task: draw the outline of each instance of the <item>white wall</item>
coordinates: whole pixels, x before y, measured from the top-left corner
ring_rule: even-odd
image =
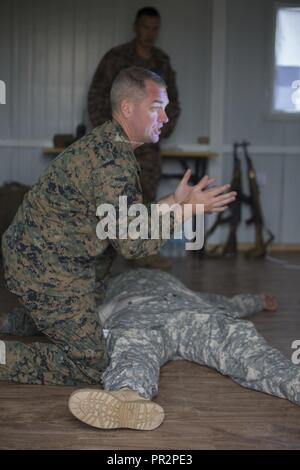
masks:
[[[211,166],[211,171],[225,181],[231,180],[231,145],[234,140],[246,139],[250,141],[255,165],[262,183],[261,190],[266,221],[275,233],[277,242],[300,243],[300,215],[298,199],[298,178],[300,167],[300,142],[299,121],[283,121],[271,119],[268,113],[268,95],[270,91],[270,69],[273,11],[274,0],[162,0],[149,2],[158,7],[162,15],[163,23],[159,44],[170,55],[173,67],[177,72],[182,112],[178,125],[170,140],[170,144],[195,144],[199,136],[209,135],[213,138],[217,109],[213,98],[215,91],[210,84],[218,88],[218,59],[225,57],[222,74],[224,78],[224,92],[220,93],[220,110],[223,120],[220,147],[223,156]],[[133,35],[131,26],[136,10],[148,3],[140,0],[125,2],[120,0],[2,0],[0,7],[0,80],[5,80],[7,87],[6,105],[0,105],[0,184],[6,180],[16,180],[30,184],[35,181],[49,162],[42,154],[43,147],[51,144],[53,134],[74,132],[77,124],[82,121],[85,111],[87,91],[94,71],[101,57],[109,48],[131,39]],[[241,225],[240,241],[253,241],[253,232]],[[225,14],[215,21],[219,8],[225,5]],[[217,48],[212,46],[213,38],[224,37]],[[170,182],[169,188],[164,185],[163,191],[173,188]],[[219,28],[225,31],[220,35]]]
[[[269,112],[269,101],[271,93],[271,79],[273,27],[273,16],[275,0],[227,0],[227,38],[226,57],[227,69],[225,103],[226,110],[224,132],[224,142],[229,145],[236,139],[245,137],[256,146],[277,147],[288,146],[286,147],[300,146],[300,135],[299,128],[300,120],[280,120],[272,118]]]
[[[226,54],[226,75],[224,129],[224,178],[230,177],[232,163],[228,148],[235,140],[239,141],[245,139],[251,142],[250,153],[254,154],[254,162],[260,182],[262,201],[266,223],[276,235],[276,242],[293,243],[300,243],[300,219],[299,198],[296,179],[300,169],[300,119],[274,119],[270,113],[271,77],[273,44],[274,12],[275,0],[228,0],[226,26],[227,35]],[[242,224],[238,233],[240,241],[253,241],[253,232]],[[246,218],[247,209],[243,214]]]
[[[145,1],[135,0],[128,2],[120,0],[20,0],[2,0],[0,8],[0,79],[7,83],[7,105],[0,105],[0,183],[9,179],[18,179],[27,183],[35,182],[41,171],[50,162],[42,156],[42,147],[51,143],[53,135],[57,133],[74,133],[77,124],[81,122],[86,111],[87,91],[98,62],[108,49],[132,39],[133,35],[132,26],[136,11],[145,5]],[[183,111],[176,129],[172,137],[172,142],[196,142],[198,135],[209,135],[209,125],[211,4],[208,0],[188,0],[184,1],[164,0],[163,2],[151,1],[152,5],[158,7],[162,16],[162,29],[158,45],[170,55],[173,67],[177,72],[178,84]]]

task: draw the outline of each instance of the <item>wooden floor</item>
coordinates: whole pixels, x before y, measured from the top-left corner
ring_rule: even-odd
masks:
[[[162,368],[157,402],[165,409],[165,421],[157,430],[148,432],[124,430],[103,431],[90,427],[72,417],[67,408],[67,400],[74,387],[17,385],[0,382],[0,449],[215,449],[300,449],[300,408],[287,401],[243,388],[213,370],[187,362],[172,362]],[[295,269],[285,269],[281,265],[267,261],[245,261],[242,256],[236,260],[201,260],[189,254],[186,258],[174,259],[173,273],[193,289],[230,295],[240,292],[259,292],[265,290],[277,294],[280,306],[277,314],[261,313],[254,320],[257,328],[273,346],[278,348],[290,358],[293,351],[291,345],[293,341],[300,338],[300,271]],[[0,292],[0,310],[8,310],[16,300],[2,288]],[[287,253],[276,256],[300,266],[300,254]]]

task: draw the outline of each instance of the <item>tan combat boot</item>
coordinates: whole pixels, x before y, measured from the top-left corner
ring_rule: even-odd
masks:
[[[93,389],[81,389],[72,393],[68,402],[69,409],[74,416],[80,420],[92,426],[105,429],[122,428],[127,428],[139,430],[152,430],[158,427],[162,422],[164,418],[164,410],[157,404],[140,396],[137,392],[127,389],[123,389],[116,391],[112,391]]]

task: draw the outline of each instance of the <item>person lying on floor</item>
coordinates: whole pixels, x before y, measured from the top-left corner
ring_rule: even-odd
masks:
[[[242,386],[290,400],[300,405],[300,369],[296,366],[280,352],[269,345],[256,330],[253,323],[242,318],[264,310],[275,311],[277,307],[276,299],[270,294],[242,294],[229,298],[223,296],[192,291],[170,274],[157,270],[137,269],[125,272],[114,277],[109,282],[104,302],[99,308],[99,314],[102,325],[107,331],[107,347],[110,361],[102,376],[102,385],[104,389],[90,388],[76,390],[69,398],[69,408],[72,414],[80,420],[98,428],[129,428],[145,430],[156,429],[164,419],[164,410],[151,399],[158,394],[160,368],[168,361],[182,359],[208,366],[230,377]],[[24,319],[19,319],[19,328],[31,335],[34,331]],[[17,324],[6,320],[6,332],[15,333]]]

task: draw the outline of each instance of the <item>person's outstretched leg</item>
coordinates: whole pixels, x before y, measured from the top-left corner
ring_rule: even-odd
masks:
[[[142,396],[149,399],[157,395],[158,390],[160,367],[173,357],[177,349],[178,339],[178,330],[175,319],[165,318],[165,325],[155,328],[134,328],[128,327],[128,329],[121,328],[117,330],[111,330],[108,340],[108,349],[110,360],[109,365],[102,375],[102,382],[105,389],[116,390],[123,388],[129,388],[136,391]]]
[[[69,402],[69,409],[75,417],[86,423],[99,428],[118,428],[122,427],[143,430],[149,430],[154,429],[162,423],[164,416],[163,409],[151,400],[157,394],[158,388],[160,367],[166,362],[176,356],[178,341],[178,331],[176,318],[166,319],[166,325],[153,328],[153,318],[148,311],[148,328],[139,328],[139,321],[145,326],[145,318],[136,318],[137,328],[130,328],[130,313],[127,321],[122,314],[122,328],[115,328],[111,330],[108,339],[108,351],[110,362],[102,377],[104,390],[86,389],[78,390],[71,395]],[[125,328],[124,321],[129,323],[129,328]]]
[[[91,389],[86,388],[76,391],[71,394],[68,405],[71,412],[76,418],[85,423],[97,428],[105,429],[126,428],[140,430],[151,430],[155,429],[163,422],[164,416],[164,412],[162,407],[150,400],[144,398],[133,390],[124,388],[116,391]]]
[[[300,369],[289,360],[279,351],[267,344],[266,340],[258,333],[251,322],[232,318],[219,312],[210,314],[182,314],[182,325],[179,343],[179,353],[182,358],[217,369],[221,373],[229,376],[236,382],[245,387],[287,399],[300,405]]]

